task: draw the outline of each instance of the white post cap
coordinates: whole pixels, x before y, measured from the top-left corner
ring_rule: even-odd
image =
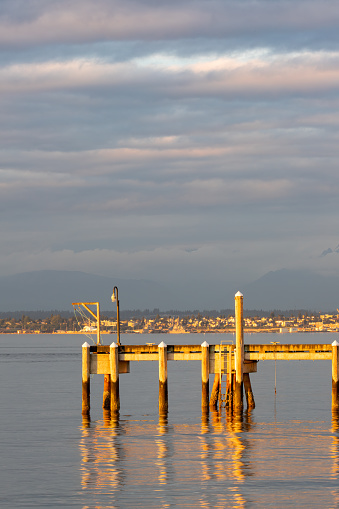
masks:
[[[201,345],[201,347],[209,347],[209,345],[205,340]]]
[[[168,346],[162,341],[158,346],[158,348],[165,348]]]
[[[243,295],[239,290],[235,295],[235,297],[243,297]]]
[[[332,344],[332,346],[339,346],[339,344],[337,340],[335,340]]]
[[[118,346],[114,341],[110,346],[110,348],[118,348]]]
[[[91,346],[86,342],[82,345],[83,348],[87,348]]]

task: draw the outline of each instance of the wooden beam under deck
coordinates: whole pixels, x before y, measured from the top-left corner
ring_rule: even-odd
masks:
[[[332,360],[332,344],[286,344],[268,345],[260,344],[256,345],[252,344],[253,345],[245,345],[244,350],[244,359],[249,361],[270,360]]]
[[[283,345],[279,344],[275,345],[260,344],[256,345],[244,345],[244,373],[252,373],[257,371],[257,362],[260,360],[332,360],[332,346],[329,344],[291,344]],[[119,347],[119,373],[130,373],[130,361],[136,362],[145,361],[159,361],[158,345],[123,345]],[[168,361],[202,361],[202,350],[201,345],[167,345],[167,357]],[[90,374],[105,374],[109,372],[109,346],[104,345],[102,346],[91,346],[90,369]],[[218,373],[220,369],[220,345],[210,345],[209,366],[209,374]],[[234,353],[235,345],[228,345],[229,353]]]
[[[136,362],[145,361],[159,361],[158,345],[123,345],[119,347],[119,374],[130,373],[130,361]],[[167,361],[202,361],[202,349],[201,345],[167,345]],[[109,351],[109,346],[102,345],[100,346],[91,346],[90,369],[90,374],[104,374],[109,373],[110,366]],[[209,374],[219,373],[220,369],[220,345],[210,345],[209,350]],[[245,360],[243,369],[244,373],[250,373],[257,372],[257,360]],[[231,344],[231,352],[233,353],[235,347]],[[234,358],[232,361],[232,369],[234,369]]]

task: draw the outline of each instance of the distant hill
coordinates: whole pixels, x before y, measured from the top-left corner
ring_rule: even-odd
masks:
[[[111,302],[111,297],[114,285],[118,287],[120,305],[121,309],[141,309],[166,308],[172,304],[169,290],[160,284],[146,280],[135,280],[121,279],[90,274],[78,271],[64,271],[42,270],[44,271],[27,272],[9,276],[0,277],[0,311],[31,310],[72,310],[71,302],[88,302],[99,301],[102,310],[116,309],[116,305]]]
[[[273,271],[266,274],[257,280],[245,286],[242,291],[244,295],[244,307],[246,308],[271,310],[276,309],[284,310],[289,309],[306,309],[314,311],[335,311],[339,306],[339,277],[327,277],[319,275],[307,270],[293,270],[281,269],[283,270]]]
[[[115,304],[111,302],[113,286],[119,287],[120,310],[144,310],[157,308],[161,311],[178,310],[221,310],[234,308],[234,293],[239,290],[244,294],[244,308],[255,310],[282,310],[305,309],[311,311],[335,311],[339,306],[339,278],[321,276],[308,271],[296,271],[284,269],[268,273],[250,284],[239,286],[222,282],[204,281],[195,280],[188,285],[184,280],[180,287],[170,287],[150,280],[122,279],[95,275],[77,271],[61,271],[45,270],[0,277],[0,312],[50,310],[72,311],[71,302],[86,302],[100,301],[101,311],[116,310]]]

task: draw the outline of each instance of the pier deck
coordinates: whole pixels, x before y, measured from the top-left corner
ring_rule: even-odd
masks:
[[[103,408],[114,413],[120,412],[119,384],[119,375],[130,372],[130,362],[157,361],[159,366],[159,413],[168,412],[168,392],[167,365],[168,361],[198,361],[201,365],[201,385],[202,389],[201,408],[206,413],[211,405],[214,409],[218,404],[228,406],[234,412],[241,412],[243,408],[243,391],[245,391],[248,409],[255,406],[250,380],[250,374],[257,372],[258,362],[262,360],[332,360],[332,407],[339,410],[339,344],[336,340],[331,344],[281,344],[276,342],[268,344],[244,344],[243,311],[243,296],[239,291],[235,296],[236,343],[209,345],[206,341],[200,345],[166,345],[163,341],[158,345],[151,344],[141,345],[124,345],[113,343],[109,346],[100,345],[100,336],[97,345],[90,346],[86,342],[82,348],[82,415],[89,415],[90,407],[90,375],[95,374],[104,374],[104,385]],[[214,373],[214,380],[211,397],[209,393],[209,375]]]
[[[236,345],[224,344],[209,345],[205,342],[201,345],[166,345],[162,343],[158,345],[111,345],[96,345],[90,346],[86,342],[83,346],[83,359],[87,359],[83,365],[83,381],[88,384],[88,389],[85,390],[85,399],[88,403],[84,408],[89,408],[89,379],[91,374],[103,374],[108,385],[106,389],[106,396],[109,400],[105,407],[111,407],[111,376],[115,375],[115,384],[119,384],[119,374],[130,373],[130,362],[159,362],[159,381],[162,376],[167,384],[167,361],[197,361],[201,363],[203,385],[205,384],[204,408],[208,406],[207,401],[209,397],[208,380],[210,374],[214,374],[218,382],[217,386],[219,391],[223,372],[228,379],[228,392],[235,393],[236,357]],[[338,406],[338,344],[333,344],[257,344],[243,345],[242,378],[245,388],[246,396],[250,395],[254,402],[248,374],[257,372],[258,361],[271,360],[332,360],[332,385],[334,389],[332,404]],[[113,357],[117,359],[116,368],[112,368]],[[167,388],[165,398],[167,402]]]

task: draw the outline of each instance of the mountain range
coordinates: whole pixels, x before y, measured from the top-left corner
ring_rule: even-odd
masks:
[[[307,270],[292,270],[282,269],[277,271],[271,271],[260,278],[244,287],[244,307],[246,301],[246,308],[267,310],[278,309],[283,310],[302,309],[306,309],[310,311],[335,311],[339,306],[339,278],[320,275]]]
[[[129,310],[137,309],[144,310],[157,308],[161,311],[176,310],[215,310],[234,308],[234,293],[239,290],[244,294],[244,308],[256,310],[277,310],[306,309],[312,311],[335,311],[339,305],[339,278],[322,276],[306,270],[282,270],[270,272],[241,288],[237,288],[232,284],[199,281],[195,281],[193,285],[184,285],[179,289],[150,280],[122,279],[102,276],[76,271],[55,271],[47,270],[23,273],[0,277],[0,312],[16,311],[57,310],[67,311],[72,309],[72,302],[99,302],[102,310],[116,310],[115,305],[111,301],[113,287],[117,286],[119,290],[120,309]]]
[[[29,310],[72,310],[72,302],[99,302],[102,310],[116,309],[116,304],[112,305],[111,298],[114,286],[118,286],[119,294],[119,301],[128,299],[128,309],[142,309],[150,307],[154,308],[156,303],[163,303],[163,296],[166,295],[166,290],[163,286],[152,281],[120,279],[85,273],[78,271],[43,270],[43,271],[26,272],[8,276],[0,277],[0,311]]]

